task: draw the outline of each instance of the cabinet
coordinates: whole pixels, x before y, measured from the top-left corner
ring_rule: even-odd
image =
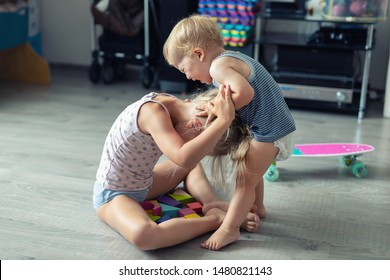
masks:
[[[375,22],[370,21],[348,22],[341,22],[337,20],[325,19],[320,16],[310,16],[290,17],[286,15],[259,14],[256,19],[254,47],[254,58],[262,62],[280,85],[287,101],[298,104],[315,104],[326,107],[357,112],[359,122],[363,119],[366,107],[366,101],[371,55],[373,44]],[[297,21],[307,23],[314,23],[318,24],[318,30],[310,34],[301,34],[293,32],[288,33],[282,32],[267,32],[264,27],[269,21],[284,20],[288,22]],[[264,49],[272,45],[274,63],[269,63],[266,56],[260,57],[260,50],[264,55]],[[361,78],[356,79],[356,69],[354,64],[357,56],[362,57],[360,66]]]

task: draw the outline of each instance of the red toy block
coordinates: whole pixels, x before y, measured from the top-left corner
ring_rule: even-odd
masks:
[[[202,215],[203,214],[202,209],[202,204],[199,202],[191,202],[193,203],[188,203],[187,206],[188,207],[190,208],[195,212],[200,215]]]
[[[187,208],[183,208],[178,211],[178,215],[179,217],[183,217],[187,215],[195,213],[195,211],[190,208],[186,207]]]
[[[161,216],[162,214],[162,209],[160,205],[151,201],[142,201],[144,202],[140,202],[140,204],[146,212],[151,213],[156,216]]]

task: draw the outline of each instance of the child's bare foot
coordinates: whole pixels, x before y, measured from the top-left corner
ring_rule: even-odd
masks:
[[[247,215],[246,220],[241,224],[240,228],[245,230],[249,232],[255,232],[259,226],[260,220],[259,216],[255,213],[249,212]]]
[[[255,232],[257,229],[259,225],[260,221],[258,214],[256,214],[257,207],[255,204],[247,215],[246,219],[241,225],[241,229],[243,229],[249,232]],[[220,200],[221,201],[216,201],[208,203],[204,205],[202,210],[204,214],[208,213],[211,209],[217,208],[222,210],[223,211],[227,212],[229,207],[229,202]],[[265,207],[264,210],[265,212]]]
[[[265,218],[266,216],[266,212],[267,214],[265,207],[263,206],[259,208],[258,207],[257,213],[260,218]]]
[[[239,228],[224,228],[221,226],[210,238],[201,244],[201,247],[209,250],[213,250],[215,251],[220,249],[225,246],[238,240],[240,233]]]

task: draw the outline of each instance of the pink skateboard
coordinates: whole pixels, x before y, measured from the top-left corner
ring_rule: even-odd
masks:
[[[373,151],[374,147],[366,144],[350,143],[318,143],[314,144],[296,144],[292,157],[333,157],[335,156],[340,157],[340,160],[343,166],[348,167],[355,176],[361,178],[366,176],[368,172],[367,168],[361,161],[357,160],[358,157],[365,153]],[[273,163],[269,168],[264,177],[269,181],[276,181],[279,176],[279,172],[276,166],[276,163]]]

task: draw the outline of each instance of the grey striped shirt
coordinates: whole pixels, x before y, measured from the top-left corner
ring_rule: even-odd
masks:
[[[296,130],[295,123],[290,111],[285,101],[281,90],[279,86],[267,70],[257,61],[251,57],[239,52],[227,51],[218,56],[215,60],[227,56],[239,59],[245,62],[251,69],[251,75],[247,78],[254,91],[254,97],[251,102],[237,111],[243,123],[248,125],[255,139],[260,142],[274,142]],[[217,87],[220,85],[213,79],[213,85]]]

